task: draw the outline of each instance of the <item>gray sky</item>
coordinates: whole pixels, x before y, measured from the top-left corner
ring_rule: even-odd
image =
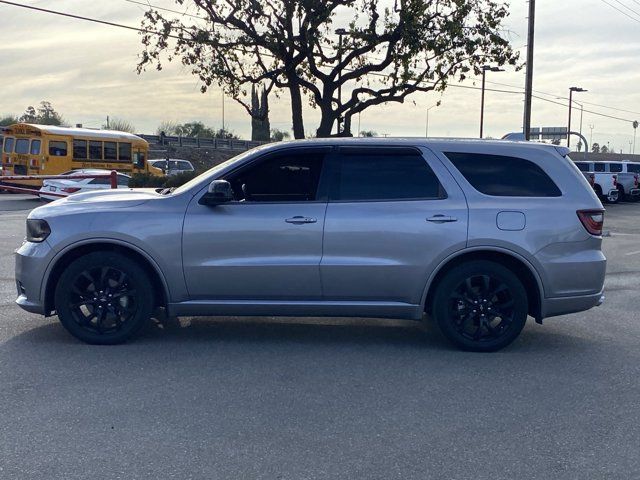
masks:
[[[46,98],[71,123],[99,128],[107,115],[131,121],[140,132],[152,133],[162,120],[185,121],[199,120],[219,128],[222,120],[222,97],[218,89],[201,95],[197,80],[177,64],[169,65],[161,72],[151,70],[139,77],[134,71],[141,48],[139,35],[135,32],[0,5],[0,64],[2,68],[2,86],[0,90],[0,114],[21,113],[26,107]],[[590,90],[577,96],[576,100],[640,112],[640,67],[637,62],[640,48],[640,3],[633,0],[608,1],[633,17],[632,9],[638,13],[638,21],[634,21],[599,0],[538,0],[534,89],[544,98],[566,104],[568,89],[573,84]],[[429,136],[478,136],[480,91],[451,87],[443,94],[441,107],[431,109]],[[386,134],[416,136],[425,134],[426,107],[435,104],[440,97],[437,93],[416,95],[404,105],[388,104],[362,113],[361,128]],[[145,8],[122,0],[95,1],[87,0],[14,0],[27,4],[138,26]],[[523,95],[487,92],[485,135],[498,137],[521,128]],[[628,152],[633,130],[629,123],[584,112],[583,133],[589,138],[593,125],[593,140]],[[565,126],[567,121],[567,107],[535,99],[533,105],[533,126]],[[525,53],[527,3],[523,0],[512,0],[508,25],[513,46]],[[250,121],[245,111],[228,99],[226,103],[226,119],[229,127],[245,138],[250,135]],[[286,96],[271,99],[271,126],[289,130],[291,122]],[[522,90],[525,72],[488,73],[488,81],[512,85],[508,87],[487,83],[488,88]],[[640,119],[640,114],[617,111],[599,106],[584,104],[585,109],[631,120]],[[317,113],[308,111],[305,128],[310,132],[315,130]],[[152,0],[151,4],[176,8],[172,0]],[[580,115],[579,108],[574,111],[574,127],[579,129]]]

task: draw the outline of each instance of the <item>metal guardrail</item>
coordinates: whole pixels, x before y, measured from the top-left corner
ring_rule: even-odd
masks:
[[[165,136],[155,135],[139,134],[137,135],[150,143],[156,144],[180,146],[181,147],[189,147],[202,148],[207,147],[217,149],[247,150],[270,142],[258,141],[253,141],[233,139],[207,138],[200,138],[177,136]]]
[[[110,179],[110,189],[118,189],[117,176],[117,171],[113,170],[108,174],[98,174],[44,175],[7,175],[0,176],[0,190],[6,190],[12,192],[39,195],[40,191],[38,189],[19,187],[12,185],[7,185],[2,182],[6,181],[35,180],[58,179],[66,180],[73,179],[83,179],[92,178],[90,179],[103,178]],[[52,192],[46,192],[47,196],[65,197],[68,195],[59,194]]]

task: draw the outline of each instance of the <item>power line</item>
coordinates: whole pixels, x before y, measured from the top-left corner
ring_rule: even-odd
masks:
[[[616,10],[620,13],[624,15],[632,20],[637,21],[635,22],[640,23],[640,19],[634,17],[619,8],[605,0],[601,0],[601,2]]]
[[[161,35],[157,32],[153,31],[113,22],[52,10],[34,6],[21,4],[5,0],[0,0],[0,3],[8,5],[51,14],[100,24],[108,26],[146,33]],[[584,110],[584,112],[603,117],[632,123],[633,121],[625,118],[617,117],[598,112],[588,110]],[[524,91],[518,91],[498,89],[485,89],[488,91],[499,93],[524,95]],[[474,90],[481,90],[481,88],[476,86],[450,84],[449,87]],[[534,95],[534,98],[566,107],[568,107],[568,105],[541,97]],[[389,78],[388,74],[374,72],[370,75]],[[178,38],[177,36],[171,35],[167,35],[171,38]],[[503,84],[515,88],[520,88],[512,85]],[[553,95],[540,92],[537,92],[546,95]],[[600,105],[605,108],[614,108]],[[638,113],[628,111],[628,113]],[[421,82],[427,84],[430,82]],[[602,0],[605,4],[606,0]]]
[[[186,13],[188,12],[181,12],[176,10],[168,9],[170,8],[159,7],[155,5],[141,1],[133,0],[122,0],[131,4],[135,4],[158,10],[177,14],[182,16],[186,16],[202,20],[206,20],[205,18],[197,15]]]
[[[619,4],[624,8],[628,10],[633,14],[637,16],[640,16],[640,14],[635,10],[631,8],[624,3],[619,0],[612,0]]]
[[[633,123],[633,120],[628,119],[609,115],[600,112],[590,111],[592,110],[583,109],[584,112],[603,117],[607,118],[626,122]],[[562,106],[568,109],[569,105],[552,100],[534,95],[533,96],[534,98],[550,103]]]

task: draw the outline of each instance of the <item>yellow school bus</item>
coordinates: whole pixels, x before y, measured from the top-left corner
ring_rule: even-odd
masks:
[[[56,175],[70,170],[92,168],[114,170],[129,174],[148,173],[155,175],[163,175],[162,171],[147,164],[149,143],[134,134],[116,131],[99,130],[19,123],[10,126],[3,132],[4,140],[2,151],[2,175]],[[42,180],[30,180],[26,181],[6,181],[6,183],[38,187],[42,185]]]

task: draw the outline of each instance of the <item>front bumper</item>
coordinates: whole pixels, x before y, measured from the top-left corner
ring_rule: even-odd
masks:
[[[17,292],[18,296],[15,302],[19,306],[28,312],[45,315],[45,302],[42,285],[49,259],[49,254],[52,250],[46,241],[41,243],[36,243],[26,242],[15,252],[15,273]]]

